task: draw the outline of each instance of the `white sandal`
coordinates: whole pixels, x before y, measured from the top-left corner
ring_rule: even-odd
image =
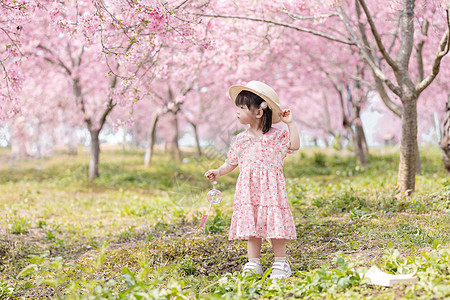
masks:
[[[244,265],[242,273],[243,276],[246,275],[254,274],[263,275],[263,271],[261,265],[257,263],[253,262],[248,262]]]
[[[272,267],[270,278],[274,279],[278,279],[290,277],[292,274],[291,268],[287,262],[275,262]]]

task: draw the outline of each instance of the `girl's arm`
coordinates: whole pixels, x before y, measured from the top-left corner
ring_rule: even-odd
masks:
[[[292,114],[290,110],[289,109],[285,109],[281,114],[281,120],[285,123],[287,124],[289,132],[290,144],[289,150],[298,150],[300,147],[300,139],[298,130],[294,121],[293,120]]]
[[[211,182],[216,180],[220,177],[229,173],[234,170],[237,166],[238,165],[232,165],[226,162],[223,165],[216,169],[212,169],[205,172],[204,176],[209,178],[209,179]]]
[[[290,145],[289,150],[298,150],[300,147],[300,139],[297,127],[295,123],[296,122],[292,122],[288,124],[287,123],[289,131]]]

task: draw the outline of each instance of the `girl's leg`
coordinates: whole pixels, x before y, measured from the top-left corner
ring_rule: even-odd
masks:
[[[271,239],[272,245],[273,250],[275,258],[275,261],[272,267],[271,279],[272,278],[286,278],[290,276],[291,276],[292,272],[289,265],[286,261],[286,240],[284,239]]]
[[[262,239],[260,238],[256,238],[250,237],[248,240],[248,247],[247,249],[249,261],[244,266],[243,270],[243,274],[250,274],[255,273],[261,275],[263,274],[262,268],[260,264],[260,258]]]
[[[276,257],[285,257],[286,251],[286,240],[284,239],[271,239],[272,246],[275,258]]]
[[[251,259],[257,258],[259,259],[260,257],[262,241],[262,239],[260,238],[249,237],[248,242],[248,247],[247,249],[249,261]]]

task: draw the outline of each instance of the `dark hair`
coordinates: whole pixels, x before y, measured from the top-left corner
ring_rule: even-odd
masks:
[[[235,102],[237,106],[241,105],[245,105],[250,109],[259,109],[261,104],[264,100],[259,96],[249,91],[241,91],[237,96]],[[260,108],[263,110],[262,121],[259,129],[262,129],[263,134],[267,133],[270,129],[272,125],[272,111],[268,105],[265,109]]]

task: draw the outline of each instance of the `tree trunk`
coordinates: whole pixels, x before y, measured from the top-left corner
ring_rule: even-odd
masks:
[[[202,156],[202,152],[201,150],[199,137],[198,132],[197,126],[194,122],[190,122],[194,130],[194,134],[196,143],[197,152],[197,156],[200,157]]]
[[[444,166],[449,173],[450,173],[450,94],[449,96],[446,105],[446,112],[443,123],[442,128],[442,136],[441,136],[439,145],[442,150],[442,158]]]
[[[416,163],[416,173],[417,175],[421,175],[422,174],[421,167],[420,153],[419,149],[419,145],[417,143]]]
[[[397,187],[402,192],[404,192],[409,195],[415,190],[415,180],[417,160],[417,97],[411,97],[408,99],[402,99],[403,105],[403,112],[401,120],[402,122],[402,132],[400,153],[400,157],[398,177]]]
[[[355,129],[354,133],[352,129],[351,128],[352,134],[352,142],[353,140],[355,154],[357,158],[358,163],[362,165],[367,165],[367,162],[366,155],[363,144],[363,138],[364,132],[362,128],[362,126],[356,125],[355,124]]]
[[[145,168],[150,166],[154,150],[155,139],[156,135],[156,126],[160,116],[157,112],[154,116],[153,120],[148,137],[148,144],[145,152],[144,159],[144,164]]]
[[[356,103],[354,103],[353,98],[350,92],[350,89],[347,85],[348,99],[350,105],[351,103],[351,108],[348,109],[348,113],[349,117],[347,117],[342,90],[336,86],[335,87],[338,92],[340,99],[344,128],[349,132],[353,144],[353,148],[355,155],[357,159],[357,163],[363,165],[367,165],[366,152],[363,145],[363,139],[365,139],[364,131],[361,123],[360,112],[360,106]]]
[[[122,140],[122,150],[124,153],[127,149],[127,145],[128,147],[126,139],[127,132],[125,128],[123,129]]]
[[[358,126],[354,125],[355,129],[355,131],[352,126],[348,125],[344,125],[345,129],[347,130],[350,135],[351,141],[352,141],[353,149],[354,152],[357,160],[357,163],[361,165],[367,165],[367,161],[362,142],[361,134],[358,129]]]
[[[174,121],[175,133],[173,142],[175,149],[177,153],[177,156],[180,163],[182,160],[182,154],[179,145],[178,141],[179,139],[179,131],[178,122],[178,118],[177,114],[174,114]]]
[[[358,135],[358,137],[362,146],[363,151],[365,156],[367,157],[369,153],[369,150],[365,134],[364,130],[362,126],[357,125],[356,127]]]
[[[13,161],[22,159],[28,156],[28,151],[27,141],[28,139],[25,133],[26,122],[25,121],[25,117],[19,116],[11,120],[10,131],[11,132],[10,143],[11,150],[10,153],[11,158]]]
[[[356,121],[352,123],[354,123],[354,132],[352,135],[354,145],[355,153],[357,157],[358,161],[361,165],[367,165],[367,151],[368,153],[367,145],[365,142],[365,135],[363,127],[362,127],[360,111],[362,109],[357,105],[353,105],[353,113]]]
[[[91,142],[90,160],[89,164],[89,168],[88,179],[93,180],[99,177],[99,160],[100,148],[99,135],[100,131],[98,130],[90,130]]]
[[[314,137],[313,139],[314,147],[316,147],[317,149],[318,145],[318,141],[317,137]]]

